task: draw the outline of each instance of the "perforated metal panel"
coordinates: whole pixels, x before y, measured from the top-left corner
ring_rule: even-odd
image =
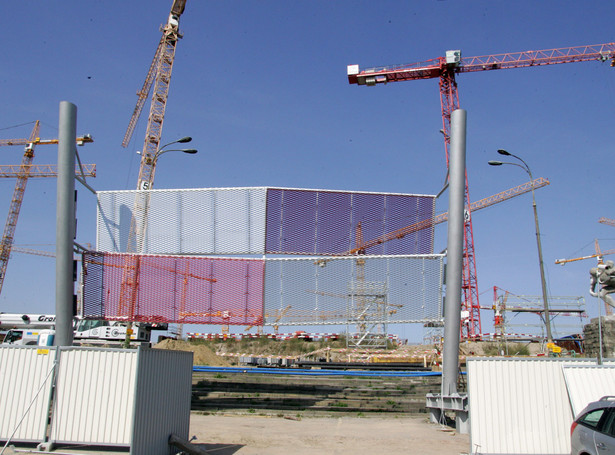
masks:
[[[218,189],[160,190],[138,191],[114,191],[98,192],[97,250],[108,252],[125,252],[149,254],[255,254],[264,252],[266,188],[223,188]],[[144,223],[142,248],[136,249],[136,239],[129,239],[133,212],[139,223]]]
[[[431,254],[433,249],[433,223],[435,196],[426,195],[395,194],[272,188],[253,188],[129,191],[107,191],[98,193],[97,251],[150,254],[201,254],[205,255],[268,254],[309,254],[318,255],[347,254],[351,250],[362,247],[366,254]],[[384,241],[373,241],[391,233],[396,233]],[[135,223],[137,234],[130,232],[131,222]]]
[[[139,255],[89,252],[83,255],[83,313],[84,317],[143,322],[171,322],[191,324],[256,324],[263,320],[263,287],[264,261],[255,259],[215,258],[181,256]]]
[[[266,260],[265,313],[265,325],[312,325],[357,324],[365,322],[380,323],[401,323],[437,321],[441,319],[443,255],[421,256],[362,256],[358,257],[271,259]]]
[[[433,223],[426,228],[409,231],[403,235],[393,236],[385,242],[370,242],[373,240],[425,220],[433,220],[435,199],[431,196],[346,192],[315,190],[281,189],[269,188],[267,194],[267,215],[266,252],[276,254],[313,254],[317,255],[338,254],[347,254],[351,250],[369,245],[363,249],[363,254],[431,254],[433,249]]]
[[[441,320],[442,255],[432,255],[433,243],[435,196],[355,192],[258,187],[244,188],[99,192],[97,252],[84,255],[84,316],[135,321],[238,325],[307,325],[404,322],[428,322]],[[233,257],[189,257],[184,254],[221,255],[275,255],[261,259]],[[314,255],[310,258],[287,259],[289,255]]]
[[[249,325],[316,325],[358,323],[365,320],[375,323],[429,322],[441,319],[443,255],[379,256],[244,259],[183,256],[160,256],[89,252],[83,257],[83,313],[84,317],[147,322],[162,322],[202,324]]]

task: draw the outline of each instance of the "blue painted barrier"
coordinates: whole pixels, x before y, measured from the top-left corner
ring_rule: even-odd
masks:
[[[279,368],[232,367],[198,366],[193,366],[193,372],[221,373],[238,374],[267,374],[288,375],[311,376],[343,376],[366,377],[420,377],[441,376],[442,372],[408,371],[356,371],[317,369]]]

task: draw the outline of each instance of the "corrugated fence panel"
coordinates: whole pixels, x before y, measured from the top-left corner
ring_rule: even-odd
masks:
[[[591,402],[596,401],[606,395],[615,396],[615,365],[610,365],[583,365],[565,366],[563,370],[573,412],[574,418]],[[587,384],[591,384],[590,388]]]
[[[499,454],[548,454],[561,455],[570,453],[570,427],[573,417],[562,370],[562,366],[588,363],[592,360],[554,359],[526,359],[472,358],[467,360],[470,419],[471,447],[479,453],[486,455]]]
[[[54,348],[39,349],[35,347],[2,347],[0,349],[0,439],[27,442],[42,442],[45,437],[47,419],[49,410],[54,364],[56,352]]]
[[[137,382],[137,391],[134,413],[135,417],[131,449],[131,455],[165,455],[169,453],[168,442],[169,436],[173,434],[185,440],[189,440],[190,409],[191,399],[193,353],[189,352],[170,351],[155,349],[139,350],[139,362]]]
[[[84,348],[62,348],[53,419],[51,427],[51,441],[60,442],[126,446],[130,444],[132,417],[135,395],[135,378],[137,362],[137,351]]]

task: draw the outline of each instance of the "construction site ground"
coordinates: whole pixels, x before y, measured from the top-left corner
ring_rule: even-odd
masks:
[[[372,417],[368,418],[350,417],[313,417],[300,419],[274,416],[206,415],[192,412],[190,420],[190,433],[191,443],[204,454],[221,455],[347,455],[387,455],[407,453],[426,455],[457,455],[469,453],[469,434],[459,434],[447,427],[428,422],[427,417]],[[58,446],[51,454],[116,455],[129,452],[124,450],[93,449],[88,447]],[[23,453],[45,453],[32,448],[10,447],[4,451],[5,455]]]
[[[191,418],[190,435],[197,438],[192,442],[209,453],[219,455],[311,455],[318,454],[329,455],[342,454],[363,455],[415,453],[425,455],[456,455],[469,453],[469,435],[458,434],[451,428],[430,423],[426,417],[311,417],[298,419],[293,416],[281,416],[200,415],[192,413]]]
[[[438,391],[440,387],[439,378],[357,378],[343,377],[323,378],[264,375],[231,375],[194,372],[193,381],[191,436],[196,436],[194,443],[212,453],[223,455],[288,454],[381,454],[412,453],[454,455],[469,453],[469,435],[461,435],[449,426],[430,423],[425,407],[425,393]],[[250,353],[274,355],[299,355],[289,347],[305,350],[310,346],[321,350],[330,347],[336,350],[333,360],[348,360],[349,353],[335,344],[327,346],[307,343],[269,343],[260,341],[247,346]],[[437,351],[425,345],[397,351],[397,355],[412,357],[421,361]],[[226,353],[219,360],[209,358],[209,362],[234,363],[237,357],[227,355],[233,352],[231,344],[217,344],[216,351]],[[207,358],[206,350],[197,347],[194,357]]]

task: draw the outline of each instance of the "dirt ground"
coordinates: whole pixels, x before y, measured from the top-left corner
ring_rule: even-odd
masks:
[[[303,417],[299,419],[295,416],[281,417],[225,415],[203,415],[191,412],[189,437],[192,445],[204,454],[221,455],[393,455],[405,453],[425,455],[466,455],[470,453],[470,435],[457,433],[451,428],[430,423],[427,418],[345,417]],[[4,455],[16,455],[20,453],[45,453],[61,455],[120,455],[128,453],[126,449],[107,450],[84,446],[72,446],[60,445],[50,452],[40,452],[35,448],[9,447],[4,451]]]
[[[469,435],[456,433],[449,428],[430,423],[427,418],[333,417],[304,417],[297,421],[295,416],[283,417],[204,415],[191,413],[190,437],[197,437],[191,442],[207,453],[218,455],[340,455],[344,454],[367,455],[413,453],[425,455],[452,455],[469,454]]]

